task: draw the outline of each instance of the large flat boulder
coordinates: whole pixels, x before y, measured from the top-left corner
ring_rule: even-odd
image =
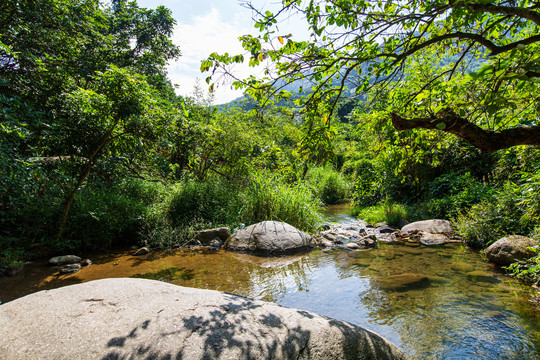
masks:
[[[453,232],[453,228],[450,221],[446,220],[434,219],[432,220],[426,220],[414,222],[406,225],[402,227],[401,232],[405,233],[416,232],[421,232],[431,234],[444,234]]]
[[[500,239],[488,247],[485,251],[486,256],[490,261],[503,266],[507,266],[517,261],[528,258],[535,254],[527,248],[540,244],[538,242],[528,237],[516,235],[511,235]]]
[[[224,246],[226,250],[235,252],[248,253],[263,256],[277,256],[308,251],[312,249],[315,245],[313,238],[308,234],[284,222],[272,221],[264,221],[239,230],[228,238]]]
[[[394,345],[377,334],[346,322],[330,319],[310,312],[282,307],[275,304],[253,300],[236,295],[214,291],[181,287],[153,280],[139,279],[104,279],[31,294],[0,306],[0,358],[5,359],[191,359],[405,359],[403,353]]]

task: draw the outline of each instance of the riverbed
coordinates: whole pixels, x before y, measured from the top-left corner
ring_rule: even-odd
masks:
[[[275,258],[264,258],[221,251],[199,251],[177,250],[154,252],[142,257],[132,256],[133,251],[92,256],[93,264],[72,275],[59,275],[57,271],[43,263],[36,263],[26,266],[23,272],[13,277],[0,279],[0,301],[5,302],[36,291],[109,277],[144,277],[186,286],[226,291],[314,312],[353,323],[379,333],[403,349],[411,359],[540,359],[540,313],[531,299],[529,288],[507,276],[495,266],[484,261],[478,253],[458,244],[430,247],[418,245],[412,246],[379,242],[379,248],[371,250],[355,251],[338,248],[327,251],[316,250],[304,255]],[[346,214],[346,208],[338,208],[328,212],[329,220],[342,223],[355,220]]]

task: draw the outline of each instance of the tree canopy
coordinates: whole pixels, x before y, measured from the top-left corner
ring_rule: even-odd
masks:
[[[328,103],[331,113],[341,97],[368,94],[373,98],[383,98],[387,101],[386,116],[398,130],[418,128],[436,129],[457,135],[483,151],[490,152],[518,145],[540,145],[540,103],[539,99],[540,69],[540,2],[499,0],[488,1],[438,0],[388,1],[344,0],[284,0],[278,12],[259,10],[248,4],[256,14],[255,26],[260,32],[258,36],[246,35],[241,38],[242,45],[248,52],[250,66],[256,66],[267,60],[272,61],[276,69],[268,70],[265,78],[234,79],[235,86],[249,89],[264,102],[270,97],[288,95],[280,88],[299,79],[312,85],[312,89],[303,104],[308,108],[321,101]],[[212,76],[233,76],[228,65],[244,62],[244,55],[214,54],[202,63],[201,70],[212,71]],[[305,17],[311,34],[311,41],[296,41],[294,35],[280,33],[280,20],[292,15]]]

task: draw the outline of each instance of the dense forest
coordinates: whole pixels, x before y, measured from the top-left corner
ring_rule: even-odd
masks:
[[[202,70],[212,72],[207,82],[230,75],[228,65],[248,60],[254,66],[271,59],[275,67],[272,78],[236,80],[234,86],[246,88],[245,107],[241,101],[229,106],[215,106],[200,88],[193,97],[178,96],[167,76],[166,63],[181,56],[181,50],[170,40],[175,22],[167,8],[143,9],[134,2],[115,0],[108,6],[97,0],[7,0],[0,4],[0,272],[7,273],[29,259],[59,252],[83,251],[135,245],[163,248],[190,243],[196,230],[223,225],[233,228],[269,219],[284,221],[313,234],[323,222],[320,213],[322,206],[352,201],[354,214],[372,223],[384,221],[390,224],[432,218],[450,218],[468,246],[482,249],[508,233],[540,238],[540,84],[540,16],[538,1],[468,3],[429,1],[370,3],[354,1],[284,1],[281,13],[261,12],[255,26],[261,34],[241,38],[248,55],[213,54],[201,63]],[[274,29],[277,19],[289,10],[305,14],[315,39],[311,42],[297,42]],[[510,269],[518,276],[534,282],[540,281],[540,254]]]

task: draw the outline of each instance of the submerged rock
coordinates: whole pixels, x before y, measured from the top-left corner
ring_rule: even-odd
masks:
[[[465,272],[463,273],[471,272],[474,270],[474,266],[470,265],[472,264],[462,263],[452,263],[451,265],[451,269],[458,272]]]
[[[423,251],[419,249],[405,246],[401,246],[400,248],[399,246],[399,251],[406,254],[411,255],[422,255],[423,253]]]
[[[379,283],[382,288],[388,290],[403,291],[417,288],[421,288],[429,286],[430,281],[428,276],[422,274],[410,273],[406,273],[402,274],[389,276],[379,280]]]
[[[540,244],[536,241],[525,236],[513,235],[502,238],[494,243],[485,250],[485,254],[488,260],[500,265],[507,266],[519,260],[528,258],[534,255],[534,253],[526,248]]]
[[[406,225],[402,227],[401,232],[406,233],[415,232],[413,231],[433,234],[444,234],[453,232],[453,228],[450,221],[446,220],[434,219],[432,220],[427,220],[414,222]]]
[[[288,308],[227,293],[182,287],[157,281],[142,279],[104,279],[31,294],[0,306],[0,329],[7,329],[0,338],[0,355],[6,359],[243,359],[306,359],[335,360],[356,358],[371,359],[405,359],[404,354],[394,345],[377,334],[346,322],[323,317],[311,312]]]
[[[49,259],[49,264],[59,266],[69,264],[81,263],[81,258],[77,256],[73,255],[66,255],[62,256],[59,256]]]
[[[264,256],[276,256],[295,253],[308,251],[312,249],[315,244],[311,236],[284,222],[270,221],[264,221],[247,227],[236,232],[228,238],[225,244],[225,249],[235,252],[249,253]]]
[[[502,282],[501,281],[501,280],[491,273],[483,271],[473,271],[466,274],[468,280],[475,282],[496,283]]]

